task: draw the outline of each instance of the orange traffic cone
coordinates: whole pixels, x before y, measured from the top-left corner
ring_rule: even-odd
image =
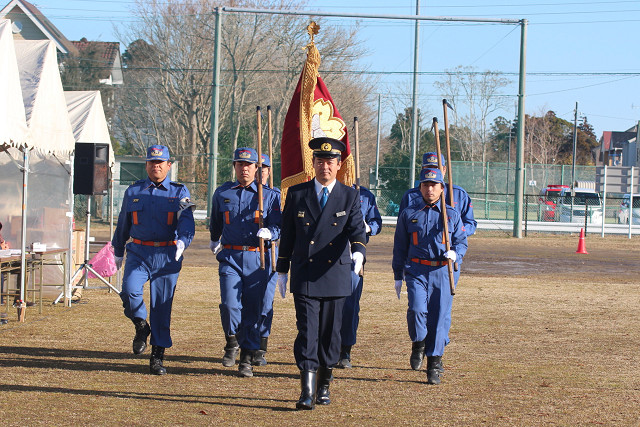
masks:
[[[586,250],[585,241],[585,235],[584,230],[585,229],[581,228],[578,247],[576,253],[581,254],[589,254]]]

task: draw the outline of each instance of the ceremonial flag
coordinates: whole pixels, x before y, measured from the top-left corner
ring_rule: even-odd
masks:
[[[312,151],[308,147],[308,142],[313,138],[325,136],[340,140],[345,144],[346,149],[342,154],[342,164],[338,174],[337,179],[346,185],[351,186],[355,181],[355,167],[348,140],[347,126],[338,111],[328,89],[319,75],[320,55],[314,43],[313,36],[318,33],[319,26],[313,22],[306,28],[312,40],[307,46],[307,58],[284,121],[281,148],[281,180],[282,201],[285,201],[288,187],[311,180],[316,175],[312,166]]]

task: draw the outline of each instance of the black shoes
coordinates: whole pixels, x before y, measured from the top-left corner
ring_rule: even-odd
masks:
[[[332,372],[332,368],[324,367],[319,367],[317,374],[317,382],[316,403],[320,405],[330,405],[330,395],[329,388],[330,384],[333,379]]]
[[[410,358],[410,365],[413,370],[420,370],[423,364],[424,355],[425,347],[425,340],[421,341],[412,343],[412,350]]]
[[[427,356],[427,384],[437,385],[441,383],[440,375],[443,371],[441,359],[441,356]]]
[[[153,345],[152,344],[152,348],[150,360],[150,373],[154,375],[163,375],[167,373],[167,372],[163,365],[164,354],[165,348]]]
[[[222,359],[222,365],[226,367],[231,367],[235,365],[236,357],[238,353],[239,349],[238,342],[235,335],[226,336],[227,345],[224,348],[225,353]]]
[[[339,360],[336,366],[338,368],[344,369],[348,369],[352,368],[352,365],[350,359],[351,346],[342,346]]]
[[[300,371],[301,387],[301,394],[299,399],[296,404],[296,409],[301,410],[313,410],[315,406],[316,398],[316,375],[317,375],[315,371]]]
[[[268,337],[261,337],[260,349],[255,351],[251,364],[254,366],[264,366],[268,364],[266,360],[265,355],[267,351],[268,341]]]
[[[150,327],[146,320],[139,318],[135,318],[133,321],[136,330],[136,334],[134,338],[132,343],[133,353],[137,355],[143,353],[147,346],[147,339],[151,332]]]
[[[241,349],[240,356],[240,361],[238,369],[239,376],[244,377],[253,377],[252,365],[252,361],[254,353],[254,350]]]

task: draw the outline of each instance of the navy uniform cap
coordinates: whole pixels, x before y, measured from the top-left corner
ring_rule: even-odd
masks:
[[[437,158],[437,153],[433,152],[428,152],[423,155],[422,168],[434,167],[438,167]],[[442,166],[446,166],[446,162],[444,157],[445,156],[441,154],[441,160]]]
[[[234,156],[233,161],[241,161],[251,163],[258,163],[258,157],[257,152],[255,149],[247,147],[239,147],[234,152]]]
[[[436,182],[444,185],[444,181],[442,173],[439,169],[435,168],[436,169],[422,169],[420,176],[420,182]]]
[[[152,161],[156,160],[163,161],[170,161],[170,155],[168,147],[161,145],[153,145],[147,148],[147,152],[146,161]]]
[[[319,137],[313,139],[309,141],[308,145],[313,151],[313,156],[321,158],[341,158],[342,152],[346,150],[346,145],[341,141],[333,138],[325,137]]]
[[[268,155],[266,154],[262,154],[262,165],[266,167],[271,167],[270,159]]]

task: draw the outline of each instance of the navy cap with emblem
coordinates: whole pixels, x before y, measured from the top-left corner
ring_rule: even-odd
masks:
[[[270,159],[268,155],[266,154],[262,154],[262,165],[266,167],[271,167]]]
[[[153,145],[147,148],[147,154],[146,161],[152,161],[156,160],[163,161],[170,161],[170,155],[168,147],[161,145]]]
[[[234,156],[233,161],[241,161],[251,163],[258,163],[258,155],[256,150],[252,148],[246,147],[239,147],[234,152]]]
[[[442,173],[439,169],[435,168],[436,169],[422,169],[420,175],[420,182],[436,182],[444,185],[444,181]]]
[[[341,141],[333,138],[325,137],[319,137],[313,139],[309,141],[308,145],[313,151],[313,156],[321,158],[341,158],[342,152],[346,149],[346,145]]]
[[[423,155],[422,166],[423,168],[434,167],[438,167],[437,157],[437,153],[433,152],[428,152]],[[446,162],[444,157],[445,156],[441,154],[441,160],[442,166],[446,166]]]

